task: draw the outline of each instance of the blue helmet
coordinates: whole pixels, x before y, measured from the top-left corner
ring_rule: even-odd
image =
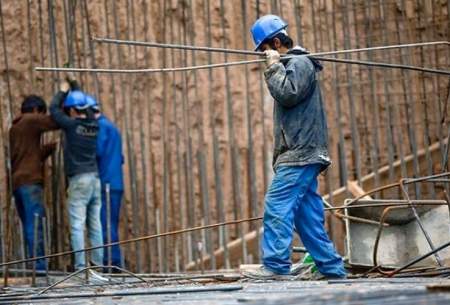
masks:
[[[70,91],[64,101],[64,107],[71,108],[71,107],[79,109],[84,109],[88,107],[88,105],[87,100],[85,95],[82,91],[76,90],[74,91]]]
[[[91,95],[85,94],[87,103],[88,105],[88,107],[93,108],[95,110],[99,110],[99,106],[97,100],[93,97]]]
[[[251,34],[252,32],[253,39],[255,46],[255,50],[257,51],[263,43],[264,41],[273,37],[289,25],[279,17],[275,15],[266,15],[256,20],[256,21],[251,28]]]

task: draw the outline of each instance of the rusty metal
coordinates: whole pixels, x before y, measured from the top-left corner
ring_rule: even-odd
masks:
[[[141,46],[148,47],[167,48],[188,50],[195,51],[215,52],[233,54],[248,55],[265,56],[264,52],[253,51],[223,48],[199,46],[179,44],[172,44],[151,42],[115,39],[96,37],[92,37],[92,40],[99,43],[105,43],[129,45]],[[423,42],[407,44],[388,45],[382,46],[350,49],[346,50],[330,51],[312,53],[307,56],[318,56],[335,55],[371,51],[384,50],[402,48],[411,48],[436,45],[450,45],[450,42],[446,41],[434,41],[430,42]]]
[[[374,245],[373,254],[373,265],[377,267],[376,270],[381,273],[387,275],[385,274],[388,274],[381,270],[381,266],[379,265],[378,264],[377,259],[378,247],[381,236],[382,230],[383,230],[383,226],[381,224],[378,228],[378,229]],[[390,211],[398,209],[406,208],[408,207],[404,207],[392,206],[384,209],[382,214],[380,218],[380,225],[382,222],[383,224],[386,217]]]
[[[407,201],[410,205],[412,211],[417,222],[427,241],[431,249],[432,250],[436,249],[435,248],[431,239],[427,231],[426,231],[414,205],[411,201],[408,192],[405,187],[404,183],[407,179],[401,179],[400,182],[400,188],[402,191],[403,195]],[[443,266],[443,262],[437,252],[434,255],[439,266]]]
[[[119,271],[127,274],[133,277],[139,279],[141,282],[148,283],[150,282],[148,281],[142,277],[134,273],[122,268],[115,266],[109,265],[107,266],[91,266],[83,268],[72,273],[60,280],[56,282],[42,290],[37,293],[36,295],[42,295],[48,291],[52,289],[58,285],[81,273],[86,271],[86,274],[88,274],[87,270],[88,271],[94,269],[115,269]]]
[[[450,246],[450,242],[448,242],[427,253],[414,259],[403,266],[400,267],[391,272],[389,272],[388,276],[391,277],[400,272],[415,264],[436,253]]]

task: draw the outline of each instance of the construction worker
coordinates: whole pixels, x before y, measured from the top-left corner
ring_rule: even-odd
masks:
[[[87,219],[88,236],[92,247],[103,246],[103,239],[100,219],[101,199],[100,186],[96,158],[96,145],[98,130],[98,124],[93,114],[90,110],[84,93],[80,91],[76,81],[66,81],[60,83],[60,89],[53,98],[50,108],[51,116],[64,132],[64,159],[65,173],[68,179],[68,204],[72,249],[76,251],[85,248],[84,233]],[[100,266],[103,264],[103,248],[90,251],[92,264]],[[85,252],[79,252],[74,254],[75,260],[75,270],[86,268]],[[91,270],[91,274],[96,277],[101,277]]]
[[[322,197],[317,193],[317,176],[331,164],[327,148],[328,139],[326,118],[317,73],[322,70],[321,64],[316,60],[301,55],[307,53],[302,47],[293,47],[293,42],[286,32],[287,24],[280,17],[273,15],[266,15],[256,21],[250,30],[257,50],[266,52],[267,67],[264,73],[267,86],[274,100],[274,145],[273,166],[275,173],[265,197],[265,209],[263,221],[264,232],[261,245],[263,265],[260,269],[244,271],[244,275],[258,279],[268,279],[282,277],[291,274],[290,248],[293,237],[293,227],[297,231],[304,245],[312,257],[319,271],[313,278],[342,278],[346,276],[342,259],[337,253],[324,228],[324,213]],[[283,61],[280,54],[293,56]]]
[[[21,114],[13,120],[12,126],[9,132],[10,140],[12,179],[13,194],[17,211],[23,227],[23,233],[27,251],[27,257],[38,256],[44,256],[43,233],[43,227],[42,218],[45,217],[45,211],[43,203],[43,185],[44,181],[43,172],[45,161],[55,148],[55,143],[42,145],[42,136],[44,132],[59,128],[49,115],[46,115],[47,107],[45,102],[41,97],[34,95],[30,95],[25,98],[21,106]],[[36,260],[36,270],[46,270],[46,260]],[[37,233],[35,232],[36,220],[37,222]],[[36,233],[37,241],[33,240]],[[37,243],[35,248],[34,243]]]
[[[124,160],[122,150],[122,141],[120,132],[116,126],[105,116],[101,112],[97,102],[91,95],[86,95],[87,101],[90,106],[93,110],[99,126],[99,131],[97,139],[97,161],[101,185],[101,195],[102,201],[101,216],[101,220],[103,232],[103,240],[110,243],[119,241],[119,235],[118,231],[121,205],[124,188],[122,167]],[[109,251],[105,248],[104,257],[104,265],[109,265],[109,260],[112,266],[122,267],[122,259],[119,245],[111,247],[111,258],[109,259]],[[108,214],[107,206],[109,200],[109,225],[110,229],[108,233],[107,213]]]

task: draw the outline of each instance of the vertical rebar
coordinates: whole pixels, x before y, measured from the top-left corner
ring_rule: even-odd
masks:
[[[43,239],[43,250],[44,250],[43,254],[45,255],[49,254],[48,249],[48,245],[47,226],[47,219],[46,217],[42,217],[41,219]],[[49,267],[47,259],[45,259],[45,269],[46,285],[49,286],[50,284],[49,275],[48,270],[49,272]]]
[[[6,40],[6,35],[4,25],[4,17],[3,12],[2,3],[0,0],[0,26],[2,34],[2,40],[3,58],[6,72],[5,74],[8,100],[6,118],[6,130],[4,130],[3,111],[0,111],[1,121],[0,119],[2,138],[3,138],[4,154],[4,158],[6,173],[7,184],[6,201],[6,207],[5,212],[7,216],[5,222],[5,236],[6,244],[5,259],[7,262],[10,251],[11,245],[10,219],[9,215],[11,207],[13,189],[12,188],[11,161],[11,155],[9,139],[9,134],[7,131],[11,125],[12,121],[12,110],[13,112],[12,102],[11,81],[9,75],[9,71],[8,50]],[[8,286],[8,268],[4,268],[4,286]]]
[[[222,183],[220,163],[220,159],[218,137],[216,127],[216,117],[214,109],[213,85],[214,83],[213,73],[212,69],[208,69],[208,110],[210,127],[212,135],[213,157],[215,196],[217,215],[217,220],[221,222],[225,221],[225,211],[223,199]],[[219,229],[219,244],[224,250],[223,266],[227,269],[231,268],[230,267],[229,253],[227,244],[228,240],[228,233],[226,228],[222,226]],[[210,7],[210,0],[206,0],[205,6],[207,26],[206,24],[207,32],[207,45],[212,48],[212,38],[211,23],[212,23]],[[208,64],[212,64],[212,53],[208,52]]]
[[[347,88],[348,104],[350,115],[350,124],[352,136],[351,138],[352,146],[352,153],[354,164],[354,179],[355,177],[361,186],[361,174],[360,149],[359,133],[356,120],[356,105],[354,100],[353,87],[353,72],[351,65],[346,65]],[[348,6],[348,0],[344,0],[344,2],[341,10],[343,22],[342,23],[342,27],[344,35],[344,48],[349,49],[351,44],[350,34],[350,30],[349,17],[346,10]],[[350,60],[351,56],[346,53],[345,58]]]
[[[238,161],[238,148],[235,137],[235,132],[233,114],[233,110],[230,79],[228,66],[224,68],[225,76],[226,102],[226,109],[228,133],[228,150],[230,158],[230,177],[232,185],[232,194],[234,215],[235,219],[240,219],[242,214],[242,210],[241,193],[240,189],[241,183]],[[220,0],[220,5],[221,25],[223,38],[222,39],[222,47],[227,49],[227,37],[225,27],[225,11],[224,0]],[[241,224],[235,225],[236,231],[236,236],[242,239],[242,253],[243,263],[246,263],[247,259],[247,251],[243,236],[243,229]],[[228,57],[227,53],[224,53],[224,61],[228,62]]]
[[[254,217],[259,215],[256,181],[255,160],[253,137],[252,116],[252,112],[250,98],[250,89],[249,70],[247,65],[244,66],[245,90],[245,98],[247,138],[247,147],[248,145],[247,154],[247,182],[248,206],[249,210],[248,217]],[[241,0],[242,20],[243,28],[242,26],[243,36],[243,48],[247,50],[248,46],[247,12],[246,0]],[[252,221],[249,226],[249,230],[254,230],[256,227]],[[258,249],[259,247],[259,236],[257,235],[256,242]],[[257,250],[255,259],[259,259],[258,251]],[[255,230],[258,233],[259,230]]]
[[[196,118],[198,141],[197,157],[199,172],[199,181],[202,205],[202,215],[206,225],[210,225],[209,197],[207,169],[206,162],[206,148],[204,134],[204,127],[202,115],[204,111],[203,102],[200,98],[198,92],[198,82],[197,71],[192,71],[194,84],[194,92],[195,102],[200,104],[199,111],[195,112]],[[194,22],[195,18],[194,15],[193,0],[189,0],[189,15],[183,17],[190,22],[185,23],[185,33],[189,32],[190,44],[192,45],[196,45],[195,36],[195,27]],[[209,230],[205,232],[205,251],[209,254],[211,263],[210,266],[211,269],[216,269],[216,260],[214,254],[214,248],[213,246],[211,233]],[[194,67],[196,64],[196,56],[194,50],[191,53],[191,63]],[[190,28],[187,28],[188,24]]]
[[[39,216],[36,212],[36,214],[34,214],[33,223],[33,237],[32,252],[33,250],[32,256],[33,258],[37,256],[38,239],[39,233],[38,235],[39,225]],[[34,260],[32,263],[32,279],[31,286],[34,287],[36,286],[36,267],[37,261]]]
[[[153,115],[151,111],[152,101],[152,96],[150,88],[152,86],[146,86],[146,95],[148,98],[147,109],[148,131],[148,144],[150,168],[150,173],[153,173],[152,169],[154,166],[151,156],[152,142],[152,125],[153,121],[152,117]],[[144,27],[144,40],[148,42],[148,32],[149,28],[148,15],[148,10],[147,1],[143,1],[142,5],[144,21],[143,19]],[[152,197],[148,193],[148,198],[147,209],[145,210],[146,232],[147,235],[150,235],[150,220],[149,211],[154,208],[155,201],[152,202]],[[153,242],[152,240],[147,241],[148,253],[148,257],[147,257],[149,268],[149,272],[152,272],[152,266],[153,246],[152,248]],[[147,49],[145,49],[144,58],[145,65],[149,67],[149,62]],[[152,181],[156,179],[156,177],[152,177]],[[153,188],[151,192],[156,192]],[[147,167],[143,168],[146,172]]]
[[[107,244],[111,243],[111,202],[110,189],[110,185],[108,182],[105,186],[106,204],[105,211],[106,209],[106,226],[107,238],[106,242]],[[112,247],[110,246],[105,249],[107,253],[107,265],[110,266],[112,265]],[[111,268],[108,268],[108,272],[111,273]]]
[[[133,236],[139,236],[138,217],[139,217],[137,197],[137,185],[135,173],[136,173],[135,164],[135,160],[133,150],[134,145],[132,135],[130,130],[129,113],[129,109],[130,103],[128,98],[126,97],[127,91],[125,87],[126,82],[122,74],[121,77],[120,85],[121,93],[121,98],[124,109],[123,117],[123,121],[125,132],[127,152],[130,187],[132,212],[132,230]],[[113,18],[114,30],[116,37],[120,37],[119,33],[118,14],[117,2],[113,0]],[[135,249],[136,269],[141,270],[141,258],[140,243],[135,243]],[[117,50],[119,66],[123,66],[123,53],[118,44],[117,46]],[[126,20],[129,21],[128,10]]]
[[[148,234],[149,226],[149,221],[147,212],[149,207],[149,198],[147,190],[147,171],[146,152],[147,150],[145,140],[144,127],[145,125],[143,115],[144,111],[137,111],[138,122],[141,127],[139,133],[140,139],[139,143],[141,152],[141,158],[142,184],[143,200],[142,205],[144,216],[144,226],[143,224],[145,234]],[[131,13],[132,36],[131,38],[135,41],[137,37],[136,30],[136,21],[135,12],[134,1],[131,1],[129,5]],[[146,257],[150,257],[150,251],[149,244],[150,243],[146,242],[144,252]],[[134,60],[137,67],[139,63],[137,54],[137,50],[138,49],[134,48]],[[137,90],[133,90],[133,92],[137,92]]]
[[[391,147],[392,149],[391,153],[395,154],[395,150],[398,150],[398,155],[400,156],[401,172],[401,176],[403,177],[407,176],[406,167],[404,160],[403,147],[403,137],[399,134],[398,130],[400,127],[396,129],[394,125],[397,109],[397,105],[391,103],[390,93],[388,85],[387,79],[393,79],[393,75],[391,70],[388,69],[384,70],[383,68],[383,83],[384,97],[386,105],[387,113],[387,122],[388,152]],[[385,4],[384,0],[379,0],[379,9],[380,17],[382,20],[387,17],[385,10]],[[387,44],[387,27],[388,25],[386,21],[383,27],[381,27],[382,40],[384,44]],[[383,60],[387,61],[388,53],[390,51],[384,51],[382,55]],[[393,162],[395,157],[391,156],[391,160],[389,162]],[[396,145],[395,137],[396,139],[397,137],[398,145]],[[397,130],[396,134],[393,130]]]

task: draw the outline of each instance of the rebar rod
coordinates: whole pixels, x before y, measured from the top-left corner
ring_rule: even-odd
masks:
[[[406,199],[410,206],[414,216],[419,226],[419,227],[424,235],[431,249],[431,250],[435,250],[435,248],[432,240],[430,236],[425,228],[415,207],[413,203],[412,203],[408,193],[407,188],[405,185],[405,180],[401,178],[400,183],[400,188],[403,193],[404,198]],[[443,262],[438,253],[436,252],[434,255],[439,266],[443,267]],[[432,185],[429,186],[432,187]]]
[[[265,59],[258,59],[254,60],[238,61],[231,62],[212,64],[170,68],[152,68],[130,69],[120,69],[98,68],[73,68],[51,67],[36,67],[35,70],[45,72],[53,71],[62,72],[75,72],[82,73],[86,72],[105,73],[119,73],[123,74],[142,73],[152,73],[175,72],[179,72],[205,69],[227,67],[247,64],[262,63],[266,61]],[[424,72],[429,73],[433,73],[443,75],[450,75],[450,71],[431,68],[427,68],[407,65],[395,64],[379,62],[366,61],[331,58],[327,57],[322,57],[307,55],[295,55],[283,57],[282,60],[287,60],[297,56],[307,56],[318,60],[331,62],[351,64],[362,65],[373,67],[391,68]]]
[[[47,259],[83,252],[91,251],[97,249],[126,244],[152,239],[164,237],[179,234],[202,230],[214,228],[223,226],[240,224],[246,222],[262,220],[262,216],[258,217],[254,217],[229,221],[208,225],[189,228],[167,232],[154,234],[154,235],[143,236],[126,240],[119,241],[108,244],[76,250],[50,254],[44,256],[34,257],[23,260],[17,260],[1,263],[0,262],[0,267],[36,261],[42,259]],[[347,205],[325,208],[323,209],[326,211],[330,211],[342,209],[349,209],[366,207],[403,206],[407,206],[410,204],[404,203],[399,204],[391,203],[385,203],[383,204],[354,205],[352,206]],[[416,203],[416,205],[429,205],[433,206],[438,205],[444,205],[448,204],[444,200],[441,204],[437,203]]]
[[[196,51],[216,52],[233,54],[248,55],[265,56],[264,52],[235,49],[222,48],[199,46],[176,44],[158,43],[154,42],[136,41],[115,39],[96,37],[92,37],[92,40],[99,43],[106,43],[141,46],[148,47],[165,48],[180,49]],[[428,46],[437,45],[450,45],[450,41],[433,41],[431,42],[427,42],[404,44],[391,45],[372,47],[333,51],[318,52],[309,54],[308,56],[313,56],[334,55],[370,51],[383,50],[401,48],[407,48]]]

